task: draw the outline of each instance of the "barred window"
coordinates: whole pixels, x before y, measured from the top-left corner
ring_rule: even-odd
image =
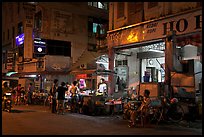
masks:
[[[158,2],[148,2],[148,9],[158,6]]]
[[[88,2],[88,5],[91,6],[101,9],[109,10],[108,9],[108,2]]]
[[[124,2],[118,2],[117,5],[117,18],[125,17],[124,16],[124,5],[125,7]]]

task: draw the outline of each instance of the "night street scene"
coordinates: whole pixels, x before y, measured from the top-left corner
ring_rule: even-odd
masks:
[[[2,135],[202,135],[202,2],[2,2],[2,121]]]

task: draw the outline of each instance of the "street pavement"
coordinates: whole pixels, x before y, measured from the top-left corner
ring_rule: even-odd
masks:
[[[30,105],[28,106],[23,105],[19,106],[14,106],[13,111],[10,113],[2,111],[2,135],[202,135],[202,121],[197,121],[189,123],[184,121],[179,125],[167,123],[156,126],[153,125],[142,128],[143,127],[132,128],[127,127],[127,121],[122,119],[122,116],[118,115],[110,116],[91,116],[75,113],[66,112],[65,115],[59,115],[51,113],[51,111],[48,107],[37,105]]]

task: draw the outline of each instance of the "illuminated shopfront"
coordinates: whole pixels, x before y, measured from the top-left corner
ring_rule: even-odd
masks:
[[[108,31],[109,61],[109,69],[114,70],[119,67],[124,67],[123,71],[124,77],[119,72],[119,79],[125,78],[126,82],[126,88],[135,87],[140,83],[151,82],[168,82],[172,84],[172,80],[167,78],[173,73],[184,73],[183,64],[182,64],[186,54],[185,49],[189,43],[198,49],[195,54],[189,57],[188,59],[193,59],[197,61],[202,63],[201,57],[201,53],[202,45],[201,38],[202,34],[201,32],[202,28],[200,24],[202,15],[201,10],[196,9],[189,12],[168,16],[157,19],[128,26],[116,30]],[[114,82],[111,87],[111,92],[115,91],[116,88],[115,85],[120,84],[110,75],[109,80]],[[189,91],[195,92],[196,87],[192,87]],[[173,31],[176,32],[174,36],[169,33]],[[126,64],[121,63],[122,60],[126,60]],[[189,38],[194,38],[192,37],[198,36],[197,37],[189,41]],[[185,87],[188,85],[178,85]],[[196,79],[198,77],[192,76]],[[198,80],[194,80],[195,83]]]

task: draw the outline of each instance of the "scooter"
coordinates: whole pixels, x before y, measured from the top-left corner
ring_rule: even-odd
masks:
[[[12,104],[12,93],[10,92],[8,92],[4,94],[2,98],[3,98],[2,103],[2,110],[5,111],[9,112],[10,113],[11,112]]]

